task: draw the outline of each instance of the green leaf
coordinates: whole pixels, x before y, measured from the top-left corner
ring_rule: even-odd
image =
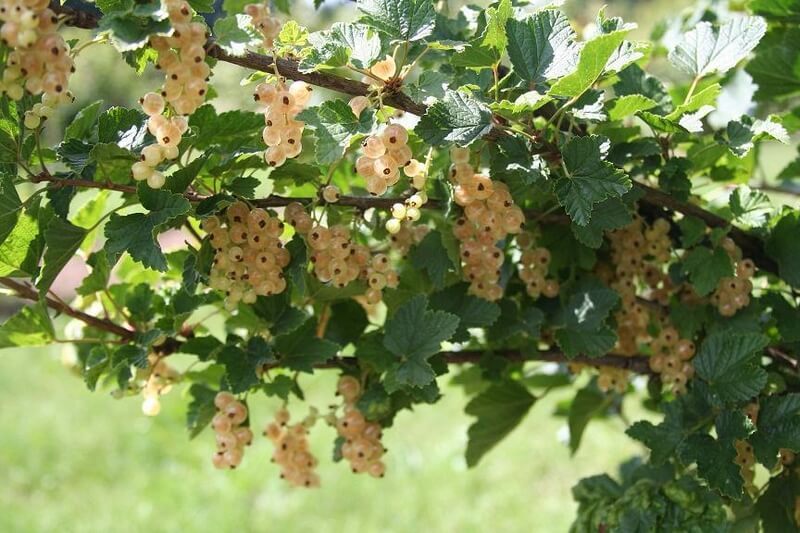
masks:
[[[748,226],[760,226],[764,224],[768,218],[773,208],[769,196],[760,191],[751,189],[744,185],[736,188],[731,194],[729,201],[729,206],[734,217],[734,220],[738,221]]]
[[[55,338],[55,333],[44,301],[24,307],[5,321],[0,327],[0,348],[4,348],[24,346],[43,346],[51,343]]]
[[[616,97],[633,96],[644,96],[657,103],[657,107],[652,109],[654,113],[662,114],[668,112],[672,107],[672,99],[661,81],[645,72],[636,63],[626,68],[617,75],[618,81],[613,86]]]
[[[493,48],[501,54],[505,51],[508,42],[508,38],[506,32],[506,23],[513,13],[513,9],[511,0],[500,0],[496,7],[488,7],[485,12],[486,20],[486,25],[481,40],[481,45]]]
[[[106,253],[100,250],[91,254],[87,262],[92,269],[90,274],[84,278],[81,284],[76,290],[77,293],[83,296],[89,295],[107,288],[111,270]]]
[[[594,207],[592,217],[588,225],[584,226],[580,226],[576,224],[571,224],[572,231],[578,241],[592,248],[598,248],[602,245],[604,232],[608,231],[626,226],[632,221],[632,216],[629,210],[623,201],[617,198],[609,198]]]
[[[768,339],[760,334],[727,332],[719,332],[708,336],[701,345],[693,362],[698,376],[708,383],[711,390],[724,402],[743,402],[757,395],[767,383],[767,372],[759,366],[759,354],[768,344]]]
[[[757,85],[756,97],[762,101],[768,101],[774,98],[783,98],[800,92],[800,50],[796,45],[800,35],[800,28],[794,27],[789,27],[781,31],[772,31],[756,50],[755,56],[745,67]]]
[[[777,463],[779,449],[786,448],[800,453],[800,394],[791,393],[783,396],[769,396],[760,402],[757,423],[757,430],[750,440],[756,456],[760,462],[769,469],[773,469]]]
[[[560,347],[568,357],[574,357],[580,354],[585,354],[591,357],[599,356],[610,350],[616,341],[616,334],[604,322],[610,312],[619,303],[619,296],[615,291],[594,282],[577,287],[563,310],[560,322],[562,327],[556,330],[556,339]]]
[[[426,143],[437,146],[449,143],[455,143],[461,146],[468,146],[491,130],[492,112],[486,105],[467,93],[459,91],[446,90],[444,99],[436,102],[428,107],[426,113],[418,122],[415,131]]]
[[[737,500],[742,499],[743,487],[743,482],[739,466],[735,461],[736,456],[735,449],[732,445],[725,446],[707,434],[696,434],[689,437],[681,449],[681,458],[684,463],[697,463],[697,474],[707,482],[710,487],[718,491],[724,496]]]
[[[641,111],[645,111],[653,108],[658,105],[655,101],[645,96],[638,94],[630,94],[621,96],[611,101],[607,107],[608,111],[609,120],[620,120]]]
[[[18,221],[20,213],[22,208],[22,204],[12,178],[10,175],[0,175],[0,243],[3,243],[8,235],[12,232]]]
[[[772,230],[765,246],[766,253],[778,263],[778,271],[782,279],[793,286],[800,287],[800,241],[797,237],[800,233],[800,211],[786,211]]]
[[[214,25],[213,30],[214,42],[218,45],[226,52],[234,56],[241,56],[245,54],[248,46],[254,39],[245,29],[249,25],[250,21],[248,16],[241,14],[217,19]]]
[[[264,363],[270,361],[272,354],[267,344],[261,342],[262,351],[258,352],[247,350],[234,346],[226,346],[219,351],[216,356],[218,361],[224,365],[226,370],[225,380],[231,391],[236,394],[247,391],[261,382],[256,370]]]
[[[166,259],[155,238],[163,227],[188,212],[191,204],[181,195],[174,194],[164,190],[154,190],[141,183],[138,188],[138,193],[141,203],[149,212],[124,215],[112,214],[105,228],[106,244],[106,252],[112,257],[127,251],[135,261],[142,263],[145,267],[163,271],[167,269]]]
[[[796,0],[751,0],[748,5],[749,9],[755,14],[763,16],[769,20],[776,20],[786,22],[800,23],[800,1]]]
[[[723,248],[719,247],[713,249],[703,246],[697,246],[683,259],[683,272],[688,276],[698,295],[704,296],[712,292],[723,277],[733,275],[733,266],[730,258]]]
[[[114,9],[109,11],[103,9],[105,16],[100,18],[99,27],[100,31],[110,32],[112,44],[121,52],[136,50],[146,45],[151,34],[165,34],[171,32],[171,27],[167,17],[166,10],[161,9],[161,3],[155,0],[141,2],[123,1],[114,3]]]
[[[362,21],[397,41],[416,41],[431,35],[434,29],[436,15],[432,0],[361,0],[358,4],[359,9],[363,12]]]
[[[163,189],[178,194],[183,194],[192,183],[199,173],[207,160],[207,156],[202,156],[195,159],[187,165],[174,171],[170,176],[167,176]]]
[[[258,139],[256,146],[260,149],[264,147],[260,138],[261,132],[264,126],[264,115],[258,113],[235,110],[218,113],[211,104],[205,104],[197,109],[189,118],[189,125],[192,133],[190,138],[192,146],[198,149],[203,150],[213,146],[218,146],[225,152],[234,152],[251,143],[255,144],[254,139]],[[190,136],[184,136],[185,140]]]
[[[298,119],[304,121],[314,129],[317,140],[315,148],[316,161],[320,164],[330,164],[342,158],[345,149],[349,144],[354,135],[370,133],[374,122],[374,113],[366,109],[357,118],[347,103],[342,100],[335,99],[323,102],[320,106],[306,109],[297,115]]]
[[[571,454],[574,455],[579,448],[585,428],[594,417],[601,415],[607,410],[613,400],[613,396],[604,394],[594,385],[590,385],[579,390],[570,404],[568,416],[569,438],[569,445]]]
[[[479,463],[480,459],[512,431],[522,420],[533,405],[536,399],[525,387],[516,382],[509,381],[492,384],[489,388],[471,400],[467,405],[465,413],[478,419],[469,427],[466,459],[468,467],[473,467]]]
[[[783,533],[794,530],[797,526],[794,515],[796,503],[796,495],[800,490],[798,479],[794,476],[776,476],[771,478],[765,490],[756,503],[756,507],[761,519],[761,523],[764,533]]]
[[[448,271],[453,268],[453,264],[443,244],[441,233],[435,230],[429,232],[417,246],[411,251],[410,256],[411,262],[414,267],[420,270],[426,271],[434,287],[439,289],[444,286],[445,278]]]
[[[748,55],[756,46],[766,31],[766,22],[761,17],[743,16],[732,17],[715,31],[711,23],[703,21],[696,24],[694,28],[683,35],[681,41],[669,52],[669,60],[677,68],[694,77],[701,77],[715,73],[725,73]]]
[[[631,180],[624,172],[608,162],[604,161],[604,155],[607,151],[605,138],[594,135],[583,137],[575,137],[566,143],[562,151],[567,176],[556,180],[555,189],[560,204],[564,206],[573,222],[580,226],[585,226],[590,222],[595,205],[611,197],[620,197],[631,188]]]
[[[44,262],[40,276],[37,283],[40,295],[45,295],[58,275],[67,263],[75,254],[88,233],[86,229],[78,227],[59,217],[54,217],[43,234],[46,245],[44,256]]]
[[[205,427],[209,424],[216,413],[215,399],[216,395],[216,391],[202,384],[194,383],[189,388],[189,394],[192,399],[188,405],[186,425],[191,439],[200,434]]]
[[[748,116],[744,116],[738,121],[734,120],[729,122],[725,130],[724,134],[719,134],[715,137],[729,147],[732,154],[740,158],[746,156],[755,145],[756,142],[766,138],[770,138],[776,140],[785,144],[789,142],[789,135],[780,123],[775,122],[770,119],[764,120],[753,119]]]
[[[453,337],[453,342],[465,342],[469,340],[470,336],[467,328],[485,328],[495,323],[501,312],[500,307],[495,303],[468,294],[468,284],[460,283],[434,293],[430,296],[430,309],[447,312],[460,318],[458,328]]]
[[[629,31],[625,29],[601,35],[585,43],[582,49],[576,70],[560,79],[551,87],[549,94],[558,96],[575,98],[581,95],[594,84],[603,72],[609,59],[620,45]]]
[[[39,226],[34,218],[27,213],[23,213],[18,218],[15,225],[0,246],[0,276],[14,275],[19,272],[25,274],[32,275],[35,267],[38,262],[40,250],[36,250],[34,244],[39,236]]]
[[[351,64],[357,68],[365,69],[369,67],[382,57],[384,50],[383,44],[378,34],[370,27],[362,24],[344,23],[335,23],[331,28],[330,33],[331,37],[345,47],[349,54],[349,60]]]
[[[330,310],[330,317],[325,332],[325,339],[329,340],[341,346],[345,346],[351,343],[356,345],[369,324],[369,321],[364,307],[354,300],[350,299],[337,302],[331,305]]]
[[[556,10],[541,10],[521,20],[510,18],[505,25],[508,36],[508,54],[516,74],[526,81],[539,84],[552,79],[560,78],[574,71],[577,66],[581,47],[575,40],[576,35],[564,13]]]
[[[339,350],[340,346],[332,341],[316,338],[316,320],[312,318],[307,320],[302,326],[289,333],[277,337],[275,341],[275,351],[281,355],[281,361],[285,367],[293,370],[312,373],[315,364],[323,363],[336,356]]]
[[[88,105],[80,110],[66,128],[64,134],[64,140],[73,139],[91,141],[92,135],[96,131],[97,123],[103,101],[100,100]]]
[[[435,373],[427,360],[439,351],[442,342],[451,338],[455,333],[459,324],[458,317],[446,312],[428,310],[428,298],[421,294],[414,297],[399,307],[395,313],[386,322],[383,343],[384,347],[397,357],[399,361],[391,371],[393,387],[386,387],[390,393],[402,386],[422,387],[434,381]]]

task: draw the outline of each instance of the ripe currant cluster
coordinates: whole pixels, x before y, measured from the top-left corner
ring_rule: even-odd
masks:
[[[429,232],[430,228],[425,225],[412,226],[408,223],[401,223],[400,229],[395,233],[390,235],[390,243],[393,249],[397,250],[401,256],[405,257],[413,246],[420,243]]]
[[[368,284],[368,288],[365,293],[365,300],[367,304],[374,305],[381,301],[383,289],[387,287],[392,288],[396,288],[399,282],[399,278],[397,273],[393,268],[388,256],[385,254],[374,254],[366,268],[365,275]]]
[[[603,393],[615,392],[622,394],[626,392],[628,385],[630,372],[624,369],[610,366],[600,366],[598,369],[598,375],[597,386]]]
[[[177,115],[191,115],[198,107],[204,103],[207,91],[207,84],[211,71],[206,62],[205,42],[208,36],[206,26],[200,22],[192,22],[192,9],[185,0],[166,0],[165,3],[173,32],[169,37],[158,36],[150,38],[150,44],[158,52],[157,68],[164,70],[166,78],[161,93]]]
[[[158,416],[161,407],[159,397],[164,394],[168,393],[171,388],[173,383],[177,380],[179,373],[168,365],[161,357],[152,354],[148,356],[148,360],[150,367],[142,389],[143,400],[142,407],[142,412],[148,416]]]
[[[618,339],[615,351],[622,355],[633,355],[639,352],[639,343],[649,341],[650,337],[647,327],[650,321],[650,311],[636,299],[640,283],[644,282],[650,291],[649,298],[667,305],[671,287],[669,277],[663,271],[662,265],[669,260],[671,244],[668,234],[670,226],[666,219],[658,219],[650,226],[642,219],[637,216],[630,224],[609,234],[613,270],[604,265],[596,274],[620,294],[622,305],[615,315]]]
[[[162,114],[165,109],[166,102],[161,94],[150,92],[140,99],[140,103],[144,111],[149,117],[147,123],[149,132],[156,138],[157,143],[145,147],[141,154],[141,160],[133,164],[131,170],[134,181],[145,181],[151,188],[160,189],[164,185],[166,178],[157,168],[163,161],[176,159],[179,154],[178,146],[184,133],[188,130],[188,120],[183,116],[175,116],[168,118]]]
[[[25,90],[34,95],[46,94],[48,99],[26,114],[25,119],[28,129],[38,127],[40,120],[51,115],[55,104],[74,100],[68,90],[69,77],[75,70],[69,47],[63,38],[57,33],[58,20],[54,12],[48,8],[49,2],[45,0],[6,0],[0,4],[0,41],[14,50],[8,53],[0,87],[0,91],[13,100],[21,100]]]
[[[281,469],[280,477],[292,485],[299,487],[320,487],[319,475],[315,471],[318,462],[316,457],[309,451],[308,432],[309,428],[316,422],[316,414],[314,410],[302,421],[293,425],[288,425],[290,414],[284,407],[276,412],[274,421],[267,425],[263,433],[275,446],[271,461],[278,464]]]
[[[408,145],[408,132],[401,124],[390,124],[380,134],[369,136],[362,143],[362,155],[356,159],[355,166],[357,173],[366,180],[366,189],[372,196],[379,196],[384,194],[388,188],[397,184],[401,176],[400,172],[401,168],[409,167],[409,171],[413,173],[419,164],[412,159],[412,152]],[[419,219],[419,211],[417,207],[410,213],[406,213],[406,218],[413,221]]]
[[[734,276],[728,276],[721,278],[711,298],[711,302],[722,316],[729,317],[734,315],[741,309],[749,305],[751,292],[753,287],[751,279],[755,273],[755,266],[752,260],[742,258],[741,249],[729,238],[725,238],[722,243],[724,249],[736,264],[736,271]]]
[[[558,281],[552,278],[546,279],[551,258],[551,254],[547,248],[535,246],[535,237],[529,232],[522,232],[516,239],[522,253],[519,263],[519,274],[521,279],[526,285],[527,293],[535,300],[542,295],[548,298],[553,298],[558,295],[560,288]]]
[[[390,235],[394,235],[401,231],[404,219],[410,222],[418,221],[421,215],[420,209],[428,200],[427,195],[424,190],[420,190],[410,196],[401,203],[396,203],[392,206],[391,211],[392,217],[385,223],[385,228]]]
[[[488,300],[497,300],[502,296],[503,290],[499,283],[501,266],[504,260],[503,250],[496,245],[508,235],[520,233],[525,220],[522,210],[516,206],[506,184],[492,180],[486,175],[476,174],[469,162],[469,150],[462,148],[452,148],[451,153],[452,165],[450,175],[452,181],[456,184],[454,195],[456,203],[464,208],[464,216],[458,219],[454,228],[454,234],[460,242],[460,256],[464,264],[463,273],[465,280],[470,281],[470,292]]]
[[[230,392],[218,392],[215,398],[215,404],[217,411],[212,420],[211,424],[216,434],[217,451],[212,458],[214,466],[219,469],[226,468],[234,469],[241,463],[244,452],[244,447],[251,445],[253,438],[252,430],[244,424],[248,417],[248,411],[246,406],[235,398]]]
[[[264,82],[258,85],[254,93],[254,99],[263,109],[265,120],[265,126],[262,132],[262,138],[267,148],[263,156],[268,165],[275,167],[283,165],[286,160],[297,157],[302,152],[302,135],[305,126],[304,122],[296,119],[297,114],[301,112],[310,100],[313,89],[309,84],[301,81],[295,81],[288,85],[281,79],[272,83]]]
[[[339,380],[337,386],[337,392],[343,397],[345,405],[344,414],[336,420],[336,428],[338,433],[344,440],[341,450],[342,455],[350,464],[353,473],[367,473],[374,477],[383,477],[385,473],[385,465],[381,460],[386,450],[381,442],[382,430],[380,424],[373,422],[368,422],[355,405],[362,394],[362,388],[358,380],[352,376],[342,376]]]
[[[203,228],[208,234],[215,253],[209,281],[210,287],[226,292],[225,305],[227,309],[235,309],[239,302],[254,303],[258,295],[267,296],[280,293],[287,287],[283,271],[292,258],[280,239],[284,229],[283,221],[260,208],[250,209],[244,202],[237,202],[228,207],[226,214],[226,223],[217,217],[209,217],[203,223]]]
[[[293,225],[298,233],[304,236],[308,246],[312,251],[309,258],[314,267],[314,272],[317,278],[324,283],[331,282],[338,287],[343,288],[359,277],[369,264],[371,255],[369,249],[362,245],[352,242],[349,228],[343,225],[335,225],[328,228],[314,224],[312,219],[299,203],[292,203],[287,206],[285,212],[286,220]]]
[[[754,489],[755,463],[755,458],[752,445],[746,441],[737,439],[734,443],[736,454],[735,462],[740,468],[740,474],[747,489]]]
[[[245,13],[251,17],[253,26],[258,30],[262,37],[264,48],[272,48],[274,44],[274,40],[280,32],[281,28],[281,24],[279,20],[271,15],[271,11],[267,2],[263,4],[249,4],[245,6]]]
[[[694,368],[691,360],[695,354],[695,345],[691,340],[681,339],[677,330],[673,327],[667,326],[662,329],[659,335],[651,344],[652,354],[649,360],[649,366],[655,372],[661,374],[662,381],[669,386],[677,394],[685,394],[688,381],[694,374]]]

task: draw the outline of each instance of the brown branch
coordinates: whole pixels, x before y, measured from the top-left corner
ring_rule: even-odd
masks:
[[[269,197],[247,201],[252,205],[264,208],[283,207],[295,202],[306,205],[316,201],[318,205],[333,205],[366,210],[372,208],[389,209],[395,204],[404,202],[409,196],[389,197],[358,196],[342,195],[337,202],[330,204],[321,197],[317,198],[307,197],[288,197],[277,195],[270,195]],[[49,187],[55,188],[68,187],[88,188],[110,190],[133,194],[136,194],[136,187],[81,179],[63,179],[49,175],[43,172],[30,178],[32,183],[49,183]],[[526,215],[532,218],[537,218],[539,222],[556,223],[569,223],[569,219],[564,214],[556,213],[541,213],[527,210]],[[209,199],[210,196],[199,194],[193,191],[186,191],[183,196],[190,202],[196,203]],[[429,199],[427,203],[422,206],[423,209],[440,209],[444,206],[441,201],[436,199]]]
[[[728,221],[693,204],[681,201],[657,189],[638,184],[646,192],[641,202],[661,210],[665,209],[700,218],[712,227],[730,228],[730,236],[742,250],[746,257],[750,257],[761,270],[774,274],[778,273],[777,264],[766,254],[762,241],[757,237],[739,228],[732,226]],[[280,74],[290,79],[304,81],[317,86],[331,89],[348,95],[366,95],[370,90],[368,85],[361,82],[322,72],[301,72],[298,64],[295,60],[279,58],[276,63]],[[241,56],[231,56],[210,40],[207,44],[208,54],[216,59],[247,68],[267,72],[272,69],[275,59],[271,56],[248,52]],[[53,11],[63,16],[67,24],[89,29],[96,27],[99,19],[97,15],[82,10],[66,7],[56,0],[49,5]],[[415,102],[401,91],[390,91],[383,98],[383,102],[391,106],[416,115],[424,115],[427,109],[426,105]],[[494,127],[485,138],[495,140],[506,132]],[[265,200],[263,206],[283,205],[279,199],[271,197]],[[389,208],[394,201],[390,199],[379,199],[385,201],[378,205]],[[362,200],[353,200],[353,207],[363,208]],[[348,205],[346,196],[338,203]]]
[[[774,274],[778,274],[778,267],[774,260],[765,253],[763,242],[759,238],[733,225],[729,221],[698,206],[689,202],[683,202],[660,190],[637,182],[638,187],[644,191],[645,195],[640,201],[653,207],[681,213],[688,216],[692,216],[701,219],[710,227],[728,229],[730,236],[742,250],[744,257],[751,258],[760,269]]]
[[[46,297],[44,300],[47,306],[59,312],[76,319],[90,326],[119,336],[124,340],[130,340],[134,337],[136,332],[120,326],[110,321],[93,316],[73,308],[64,302],[51,297]],[[17,281],[10,278],[0,277],[0,284],[12,290],[21,298],[33,301],[40,301],[39,292],[32,286],[24,282]]]

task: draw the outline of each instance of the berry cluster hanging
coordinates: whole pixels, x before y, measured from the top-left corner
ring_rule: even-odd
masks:
[[[225,221],[215,217],[208,217],[203,224],[203,228],[209,235],[210,242],[215,251],[209,283],[212,288],[226,292],[225,305],[228,309],[235,309],[240,302],[254,303],[258,295],[267,296],[283,292],[287,286],[283,270],[289,264],[291,257],[280,238],[284,230],[284,223],[264,209],[250,209],[248,205],[242,202],[237,202],[228,207]]]

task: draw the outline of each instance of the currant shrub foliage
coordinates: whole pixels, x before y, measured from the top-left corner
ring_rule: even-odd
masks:
[[[634,24],[600,12],[593,23],[577,28],[555,3],[502,0],[482,8],[419,0],[360,0],[356,15],[315,31],[292,19],[289,1],[272,6],[224,0],[221,11],[205,0],[122,1],[64,5],[37,0],[4,0],[0,10],[2,71],[0,116],[0,284],[29,303],[0,326],[0,348],[74,342],[74,365],[89,389],[112,388],[116,397],[140,396],[144,415],[157,415],[161,396],[177,386],[188,391],[187,424],[192,438],[211,425],[217,442],[212,463],[222,469],[260,460],[243,454],[263,426],[280,473],[291,485],[317,486],[316,464],[331,451],[310,449],[307,436],[319,422],[336,427],[333,459],[377,478],[387,474],[381,437],[399,411],[439,400],[442,379],[452,379],[472,395],[466,461],[471,467],[536,410],[536,400],[557,389],[575,389],[566,414],[573,453],[590,420],[622,414],[622,399],[629,393],[661,417],[630,422],[626,433],[647,448],[646,458],[623,464],[619,474],[588,477],[573,489],[579,508],[574,531],[793,531],[800,527],[800,312],[800,158],[782,160],[800,126],[800,3],[783,0],[705,3],[660,25],[649,43],[632,39]],[[130,107],[76,106],[68,82],[84,48],[116,46],[121,68],[158,69],[160,81]],[[303,403],[303,376],[325,367],[338,374],[337,399],[294,420],[285,407],[274,413],[251,412],[246,400],[256,394],[277,397],[296,412]],[[215,68],[220,61],[238,65],[253,103],[231,112],[216,109]],[[50,291],[60,272],[77,256],[90,271],[68,302]],[[73,116],[64,131],[46,131],[57,107]],[[79,27],[77,40],[61,37],[66,26]]]

